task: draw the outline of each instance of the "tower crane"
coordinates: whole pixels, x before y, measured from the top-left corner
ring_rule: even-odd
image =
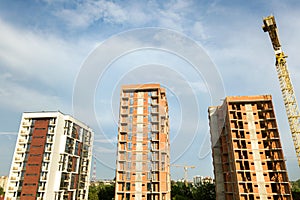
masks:
[[[191,165],[193,166],[185,165],[172,164],[171,166],[178,167],[182,167],[184,170],[184,181],[187,186],[188,176],[188,168],[195,168],[195,166]]]
[[[279,39],[278,31],[275,20],[274,16],[271,15],[263,19],[264,24],[262,28],[263,28],[264,32],[268,32],[275,52],[276,60],[276,68],[282,94],[284,102],[290,128],[295,148],[299,166],[300,168],[300,114],[293,87],[289,74],[286,59],[287,57],[281,49],[281,45]]]

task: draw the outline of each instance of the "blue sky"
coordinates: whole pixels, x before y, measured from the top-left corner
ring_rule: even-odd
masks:
[[[60,0],[0,1],[0,114],[1,118],[0,125],[0,175],[8,175],[22,111],[59,110],[67,114],[73,114],[91,126],[95,131],[95,148],[94,152],[97,157],[97,179],[114,178],[119,96],[120,85],[131,83],[159,82],[167,88],[170,109],[171,141],[171,159],[172,163],[193,165],[197,167],[189,171],[190,178],[194,175],[212,176],[213,172],[210,148],[207,115],[207,106],[220,104],[225,95],[245,95],[272,94],[290,179],[298,179],[300,174],[283,104],[274,64],[274,55],[268,35],[261,30],[262,18],[271,14],[275,15],[283,48],[288,56],[289,70],[297,97],[300,99],[300,58],[297,54],[299,45],[300,24],[296,23],[300,17],[300,4],[297,0],[283,1],[200,1],[179,0],[175,1],[72,1]],[[82,83],[89,87],[90,105],[75,104],[77,101],[85,103],[85,99],[78,89]],[[157,38],[150,40],[145,29],[150,27],[159,30],[166,30],[165,34],[156,34]],[[172,179],[183,178],[183,169],[172,168]],[[199,74],[193,67],[193,57],[203,61]],[[100,61],[114,54],[116,55],[108,66],[102,66]],[[81,79],[87,69],[99,70],[107,67],[104,73],[100,75],[93,71],[89,71],[86,78]],[[191,46],[197,44],[199,48],[194,53]],[[116,54],[120,49],[131,50],[124,53]],[[214,86],[214,78],[219,87],[217,91]],[[160,46],[155,46],[154,41],[160,40]],[[105,45],[109,45],[110,51],[105,52]],[[188,45],[181,45],[182,41],[189,41]],[[91,83],[90,77],[94,77],[94,84]],[[92,68],[89,63],[96,63]],[[93,112],[85,112],[89,108]]]

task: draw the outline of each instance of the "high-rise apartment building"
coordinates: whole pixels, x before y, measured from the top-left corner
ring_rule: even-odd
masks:
[[[271,96],[269,95],[259,96],[227,97],[224,101],[223,105],[209,108],[209,117],[215,179],[217,200],[225,200],[243,199],[270,199],[274,200],[285,199],[292,199],[288,176],[280,139]]]
[[[88,191],[91,161],[92,150],[93,132],[88,126],[68,115],[65,115],[60,112],[34,112],[32,113],[23,113],[9,176],[5,198],[8,200],[20,199],[27,200],[42,200],[88,199]]]
[[[161,88],[159,84],[145,84],[143,85],[131,85],[123,86],[121,92],[119,125],[118,136],[117,164],[116,171],[116,186],[115,199],[118,200],[128,199],[133,200],[170,200],[170,184],[169,131],[169,125],[168,106],[165,89]]]

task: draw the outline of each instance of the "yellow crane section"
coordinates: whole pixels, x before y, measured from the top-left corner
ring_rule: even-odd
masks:
[[[278,31],[275,20],[274,16],[271,15],[263,19],[263,23],[264,23],[263,27],[264,32],[268,32],[275,52],[276,58],[276,68],[277,72],[284,102],[290,128],[295,148],[299,166],[300,168],[300,114],[293,87],[289,74],[286,60],[287,56],[284,53],[281,48]]]

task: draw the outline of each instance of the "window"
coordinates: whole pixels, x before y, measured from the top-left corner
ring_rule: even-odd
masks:
[[[39,164],[28,164],[28,166],[39,166]]]
[[[128,142],[128,150],[131,150],[132,148],[132,143],[130,142]]]
[[[126,190],[129,191],[130,189],[130,183],[126,183]]]
[[[131,172],[127,172],[126,175],[126,179],[129,180],[130,180],[130,176],[131,178],[130,173]]]
[[[128,140],[132,140],[132,132],[128,132]]]
[[[26,176],[37,176],[36,172],[35,174],[26,174]]]

